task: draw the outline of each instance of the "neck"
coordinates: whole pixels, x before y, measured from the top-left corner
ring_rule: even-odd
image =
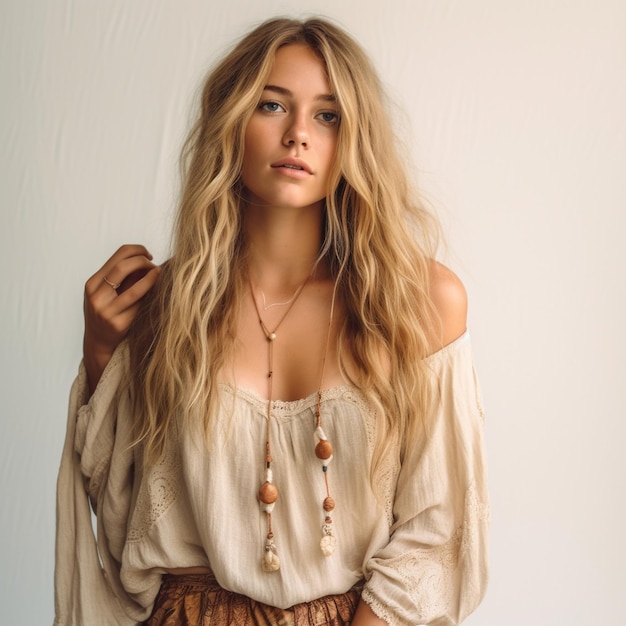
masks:
[[[250,280],[269,294],[280,295],[291,291],[311,275],[321,247],[323,211],[321,207],[309,207],[303,210],[260,209],[247,207],[244,218],[244,229]]]

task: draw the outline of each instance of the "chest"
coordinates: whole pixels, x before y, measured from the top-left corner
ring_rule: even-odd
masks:
[[[274,400],[292,401],[309,396],[321,388],[333,387],[347,382],[341,372],[339,362],[338,329],[341,325],[343,312],[341,306],[335,309],[331,323],[328,299],[316,297],[315,291],[303,295],[289,311],[277,307],[257,312],[251,302],[242,306],[237,319],[235,348],[231,362],[225,370],[223,378],[237,387],[251,390],[261,397]],[[273,340],[268,339],[268,334],[272,334]],[[345,358],[347,351],[342,349]]]

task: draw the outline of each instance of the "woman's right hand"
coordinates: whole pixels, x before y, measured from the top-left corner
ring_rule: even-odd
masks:
[[[85,284],[84,306],[85,328],[83,345],[84,363],[86,368],[90,392],[93,393],[98,382],[115,349],[128,333],[130,327],[140,308],[140,301],[155,284],[161,269],[152,262],[152,256],[143,245],[123,245],[109,259]]]

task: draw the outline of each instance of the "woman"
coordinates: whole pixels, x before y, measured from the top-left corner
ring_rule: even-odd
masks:
[[[354,624],[457,624],[480,602],[486,582],[486,496],[482,457],[482,415],[466,328],[466,296],[458,277],[433,261],[431,221],[412,201],[382,103],[381,89],[366,56],[344,32],[323,20],[266,22],[245,37],[208,77],[202,96],[202,111],[183,152],[184,182],[171,259],[158,268],[143,246],[122,246],[86,284],[84,360],[72,391],[66,445],[59,479],[56,584],[56,624]],[[97,540],[92,534],[87,496],[97,515]]]

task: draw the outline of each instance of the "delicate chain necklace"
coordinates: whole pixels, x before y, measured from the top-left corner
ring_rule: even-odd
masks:
[[[300,292],[302,288],[302,284],[294,293],[291,298],[286,301],[278,302],[267,304],[266,301],[266,297],[264,291],[260,289],[263,302],[263,306],[262,307],[263,311],[267,311],[271,308],[279,306],[284,306],[290,304],[295,301]]]
[[[291,310],[308,281],[310,275],[294,294],[287,309],[272,331],[268,329],[261,317],[251,280],[250,285],[252,298],[260,325],[268,343],[268,399],[266,417],[265,466],[264,479],[258,493],[261,509],[267,516],[267,530],[262,561],[262,569],[267,572],[277,571],[280,567],[280,559],[277,552],[272,525],[272,515],[279,493],[273,481],[271,445],[271,425],[273,394],[273,348],[278,329]],[[334,311],[337,283],[333,289],[326,341],[321,365],[320,380],[317,395],[315,414],[316,419],[314,432],[317,442],[315,453],[322,465],[326,494],[322,504],[324,518],[320,547],[324,556],[329,556],[335,551],[336,539],[333,531],[331,514],[336,505],[330,494],[327,470],[333,456],[333,448],[322,428],[321,411],[322,386]]]

